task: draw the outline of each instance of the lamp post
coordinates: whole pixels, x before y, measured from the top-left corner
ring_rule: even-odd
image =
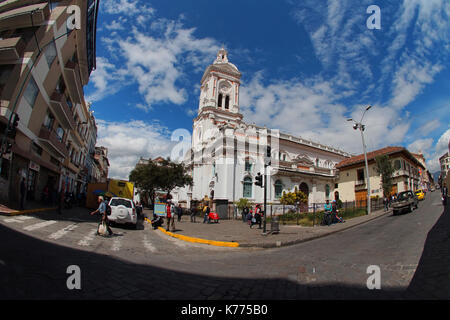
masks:
[[[367,156],[366,152],[366,148],[363,131],[365,130],[365,125],[361,123],[363,119],[365,114],[371,107],[370,104],[365,110],[360,121],[358,122],[355,121],[351,118],[346,120],[348,121],[352,121],[354,122],[353,129],[355,130],[359,129],[361,133],[362,142],[365,161],[366,176],[367,182],[367,215],[371,214],[370,195],[371,191],[370,186],[370,180],[369,173]]]

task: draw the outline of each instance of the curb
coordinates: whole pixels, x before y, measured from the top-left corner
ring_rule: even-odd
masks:
[[[58,207],[54,207],[52,208],[42,208],[36,209],[20,210],[8,212],[0,212],[0,215],[10,216],[14,216],[24,214],[40,212],[49,211],[53,211],[58,209]]]
[[[328,236],[336,233],[344,231],[368,222],[377,219],[386,215],[387,214],[392,212],[392,210],[389,210],[381,214],[370,219],[336,230],[331,231],[326,233],[302,239],[293,240],[289,241],[277,241],[269,243],[257,244],[230,242],[210,240],[186,236],[179,234],[175,234],[171,232],[166,231],[164,228],[160,227],[158,229],[169,236],[177,238],[181,240],[195,243],[199,243],[217,246],[229,247],[262,248],[272,248],[283,247],[298,244]],[[147,218],[143,219],[149,223],[152,222]]]
[[[207,244],[209,245],[225,247],[239,247],[240,245],[239,243],[235,242],[217,241],[198,238],[186,236],[179,234],[175,234],[171,232],[167,231],[163,228],[162,227],[158,227],[158,229],[167,235],[184,241],[195,243]],[[145,222],[151,223],[151,222],[148,218],[144,218]]]
[[[251,247],[266,248],[270,248],[283,247],[302,243],[310,241],[321,238],[343,231],[350,229],[357,226],[379,218],[391,212],[392,212],[390,209],[389,211],[367,220],[345,227],[322,234],[306,238],[282,242],[283,241],[277,241],[274,243],[252,244],[240,244],[241,247]]]

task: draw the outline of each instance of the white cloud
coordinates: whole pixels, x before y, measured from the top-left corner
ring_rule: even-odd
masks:
[[[110,178],[127,179],[130,172],[135,166],[140,157],[149,158],[154,158],[158,156],[168,157],[175,143],[170,141],[170,137],[168,129],[156,123],[149,123],[138,120],[126,123],[116,122],[108,122],[103,120],[97,119],[98,133],[97,145],[108,148],[108,156],[110,164],[109,175]]]
[[[102,10],[108,14],[119,15],[126,15],[130,16],[138,14],[143,14],[150,15],[154,14],[155,10],[147,5],[142,4],[142,1],[136,0],[104,0],[100,2],[103,7]]]
[[[189,94],[186,90],[187,68],[193,68],[198,73],[211,63],[219,47],[218,43],[212,38],[198,38],[194,36],[195,28],[186,28],[179,22],[164,19],[154,20],[151,29],[153,34],[145,34],[135,27],[128,34],[114,33],[107,39],[103,39],[111,56],[111,59],[99,58],[98,70],[93,73],[93,81],[96,92],[90,95],[92,100],[97,100],[114,93],[119,89],[120,85],[117,80],[130,84],[137,83],[138,91],[145,103],[136,107],[149,111],[156,103],[169,103],[180,105],[187,101]],[[111,86],[115,90],[109,90],[109,86]]]

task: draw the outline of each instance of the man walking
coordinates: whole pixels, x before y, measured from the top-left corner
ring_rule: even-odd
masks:
[[[101,224],[105,224],[107,231],[107,232],[110,237],[113,233],[111,229],[108,224],[107,214],[106,209],[106,204],[104,201],[104,200],[103,196],[99,196],[97,202],[98,200],[99,205],[98,209],[90,213],[93,215],[97,213],[100,213],[101,217],[101,221],[100,221],[98,226],[99,228]],[[98,231],[98,228],[97,231],[97,235],[100,235]]]

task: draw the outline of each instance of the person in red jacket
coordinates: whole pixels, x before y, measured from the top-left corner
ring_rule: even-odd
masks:
[[[169,231],[169,227],[171,232],[175,231],[174,217],[175,213],[174,204],[173,206],[171,199],[167,200],[166,210],[167,216],[167,226],[166,231]]]

